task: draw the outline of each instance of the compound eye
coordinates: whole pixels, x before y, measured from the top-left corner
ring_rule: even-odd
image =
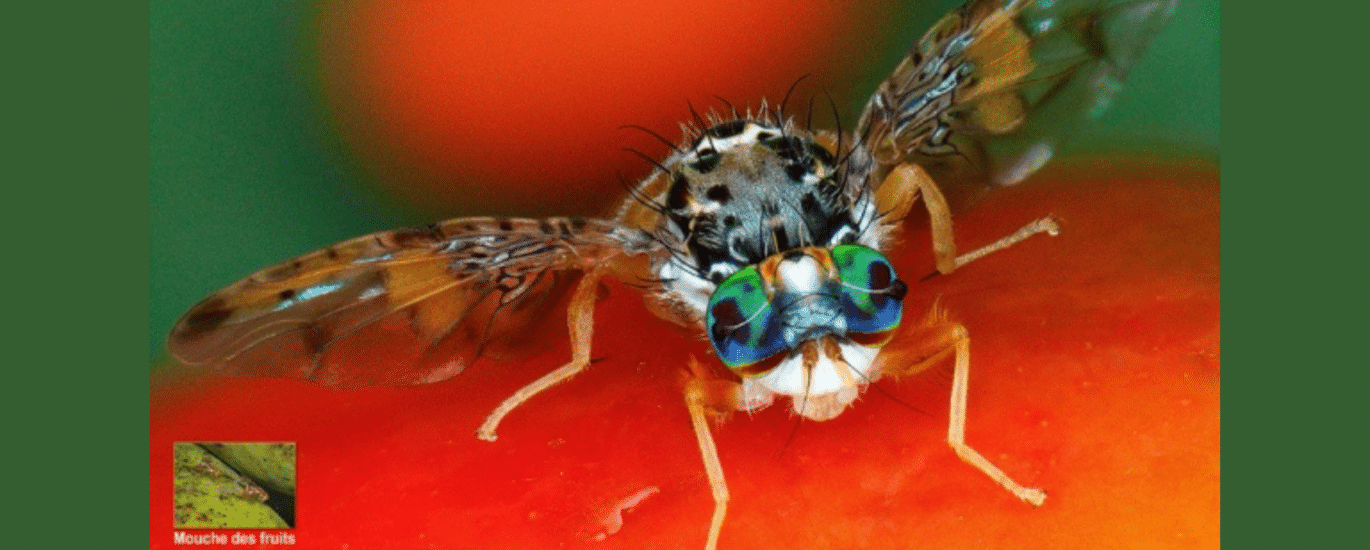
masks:
[[[846,319],[848,332],[871,334],[882,334],[894,330],[901,321],[903,300],[907,292],[907,285],[899,279],[892,265],[884,255],[871,248],[854,244],[843,244],[832,248],[831,253],[841,281],[840,289],[842,305]]]
[[[736,272],[719,284],[709,300],[706,316],[706,324],[710,341],[721,360],[732,369],[743,370],[748,366],[772,357],[784,350],[786,345],[780,327],[778,316],[767,296],[761,275],[755,267],[747,267]]]

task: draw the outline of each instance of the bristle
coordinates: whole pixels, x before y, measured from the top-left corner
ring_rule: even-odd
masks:
[[[634,186],[628,182],[621,172],[617,174],[620,183],[628,192],[631,198],[635,201],[662,215],[667,212],[665,205],[659,203],[645,195]]]
[[[809,77],[809,73],[801,76],[792,84],[783,97],[781,101],[775,110],[775,113],[777,121],[786,119],[785,111],[788,101],[799,84]]]
[[[624,148],[625,151],[632,153],[648,162],[662,172],[669,174],[670,170],[650,156],[633,148]]]
[[[714,95],[714,97],[727,106],[731,115],[733,120],[739,119],[740,115],[737,109],[733,103],[722,97],[718,95]]]
[[[665,144],[675,152],[679,154],[683,152],[677,145],[659,134],[645,127],[634,124],[630,124],[621,126],[620,129],[634,129],[639,130],[660,141]]]

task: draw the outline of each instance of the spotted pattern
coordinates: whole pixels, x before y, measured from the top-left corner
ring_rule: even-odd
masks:
[[[830,245],[843,227],[854,229],[858,223],[837,176],[837,159],[808,133],[796,128],[743,118],[721,122],[702,130],[681,155],[680,162],[673,166],[664,203],[666,215],[686,246],[695,271],[715,283],[743,266],[756,264],[770,255],[801,246]]]

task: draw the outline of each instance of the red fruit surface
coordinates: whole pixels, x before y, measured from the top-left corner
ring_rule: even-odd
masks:
[[[950,365],[898,380],[884,379],[844,414],[829,422],[798,422],[784,405],[732,417],[714,429],[732,497],[719,548],[1091,548],[1219,548],[1220,525],[1220,341],[1219,188],[1216,170],[1096,159],[1056,168],[991,196],[956,219],[957,241],[965,249],[995,240],[1034,218],[1053,213],[1063,221],[1060,237],[1038,237],[912,287],[905,315],[922,315],[936,300],[969,329],[972,341],[967,441],[1016,479],[1050,494],[1041,509],[1023,504],[956,457],[945,443]],[[180,368],[165,368],[154,378],[151,413],[151,546],[172,548],[172,444],[180,440],[298,441],[297,548],[687,549],[703,547],[712,501],[680,392],[680,375],[689,354],[714,362],[706,342],[647,313],[634,289],[613,282],[597,310],[593,357],[602,358],[585,373],[537,397],[505,419],[497,443],[480,442],[472,434],[488,412],[514,390],[566,361],[565,343],[519,365],[485,362],[446,382],[420,387],[335,391],[294,380],[237,379]],[[926,232],[911,231],[891,256],[904,279],[914,281],[933,270]],[[622,527],[610,535],[617,510],[634,496],[640,501],[618,514]]]

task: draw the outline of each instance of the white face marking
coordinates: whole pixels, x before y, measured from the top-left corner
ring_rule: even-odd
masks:
[[[827,420],[839,413],[859,395],[866,384],[877,379],[880,373],[872,365],[880,349],[841,342],[840,347],[845,363],[834,360],[821,351],[810,380],[799,353],[788,357],[772,370],[760,376],[746,380],[761,388],[752,388],[753,394],[762,389],[771,393],[790,397],[795,413],[814,420]],[[744,381],[744,396],[747,396],[747,385]]]
[[[817,261],[811,256],[806,255],[796,259],[781,261],[777,266],[777,275],[782,287],[796,293],[811,294],[817,292],[821,287],[819,266]]]

